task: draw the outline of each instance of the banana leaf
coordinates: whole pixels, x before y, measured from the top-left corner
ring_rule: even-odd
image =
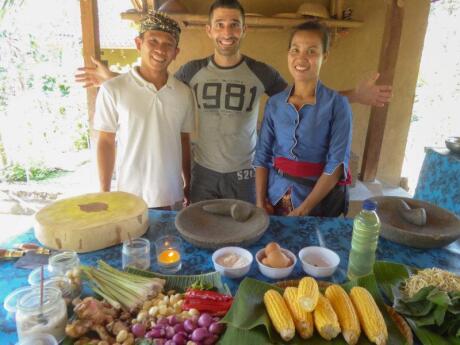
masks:
[[[171,290],[184,291],[194,283],[198,281],[208,284],[216,288],[218,292],[226,294],[231,294],[231,293],[227,285],[222,282],[221,276],[219,272],[212,272],[204,274],[192,275],[168,275],[162,274],[155,272],[136,269],[136,268],[129,267],[125,270],[128,272],[146,277],[152,277],[164,279],[166,280],[165,289],[166,291]]]
[[[236,344],[241,345],[268,344],[286,344],[280,337],[274,329],[265,310],[263,302],[263,296],[266,291],[270,289],[274,289],[282,292],[282,289],[266,283],[251,278],[247,278],[242,281],[236,295],[232,308],[221,321],[227,323],[227,330],[221,338],[218,344],[223,345],[232,345]],[[374,297],[385,319],[388,328],[389,338],[388,343],[393,345],[406,344],[405,340],[388,314],[385,309],[381,295],[379,293],[375,277],[373,275],[348,283],[343,287],[347,290],[356,285],[362,286],[369,290]],[[345,340],[340,336],[333,340],[329,341],[322,339],[316,331],[312,338],[305,340],[297,336],[289,342],[287,344],[294,345],[346,345]],[[371,343],[363,334],[359,340],[358,345],[370,345]]]
[[[410,276],[410,274],[418,272],[416,268],[406,266],[402,264],[382,261],[377,261],[374,266],[374,272],[378,285],[384,293],[385,297],[389,299],[393,304],[398,297],[400,284]],[[451,337],[442,336],[433,332],[425,327],[423,327],[421,321],[417,322],[407,317],[405,318],[415,334],[423,345],[460,345],[460,338],[451,336]],[[442,293],[438,296],[431,296],[432,301],[441,302],[445,297]],[[427,294],[431,289],[427,289],[420,292],[420,300],[428,296]],[[442,313],[446,311],[441,307],[436,315],[441,320]],[[420,310],[420,314],[424,314],[425,310]]]

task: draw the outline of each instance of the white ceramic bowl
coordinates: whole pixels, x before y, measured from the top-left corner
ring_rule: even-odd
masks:
[[[288,277],[292,272],[296,264],[297,260],[296,256],[290,251],[286,249],[282,248],[282,252],[286,255],[292,260],[292,264],[285,268],[275,268],[264,265],[261,261],[265,254],[264,249],[259,250],[256,254],[256,259],[258,266],[260,272],[265,276],[272,279],[282,279]]]
[[[313,246],[309,246],[311,247],[306,247],[300,250],[298,255],[300,260],[302,264],[303,269],[308,275],[319,278],[331,276],[337,268],[340,262],[340,257],[333,251],[329,249],[323,247]]]
[[[214,265],[215,270],[219,272],[223,275],[230,278],[241,278],[249,272],[251,265],[253,261],[253,257],[251,253],[247,250],[243,248],[239,247],[224,247],[215,251],[212,256],[212,260]],[[247,263],[244,267],[235,268],[225,267],[217,263],[216,260],[221,256],[230,253],[234,253],[243,257],[247,259]]]

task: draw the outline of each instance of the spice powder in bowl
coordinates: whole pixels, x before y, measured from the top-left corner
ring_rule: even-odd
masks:
[[[340,257],[333,251],[327,248],[314,246],[309,246],[311,247],[306,247],[300,250],[298,256],[301,261],[304,272],[311,276],[318,278],[327,277],[331,276],[337,268],[340,262]]]
[[[218,264],[227,268],[241,268],[247,265],[249,261],[248,259],[238,254],[234,253],[227,253],[220,256],[215,260]]]
[[[230,278],[239,278],[245,275],[249,272],[253,259],[252,254],[247,250],[243,248],[239,247],[226,247],[218,249],[214,252],[212,256],[212,260],[214,264],[215,269],[223,275]]]

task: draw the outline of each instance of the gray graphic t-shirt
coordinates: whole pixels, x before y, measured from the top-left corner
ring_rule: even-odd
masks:
[[[257,121],[260,97],[264,92],[270,96],[284,90],[287,84],[276,70],[265,64],[244,56],[241,62],[236,66],[229,68],[223,68],[216,65],[211,57],[192,61],[182,66],[174,76],[191,87],[196,98],[199,123],[198,128],[198,135],[195,147],[194,158],[197,163],[211,170],[222,173],[228,173],[250,168],[256,144],[257,134]]]

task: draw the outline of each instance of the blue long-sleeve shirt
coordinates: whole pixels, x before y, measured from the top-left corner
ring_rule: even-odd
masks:
[[[298,207],[307,197],[313,188],[289,180],[276,173],[273,165],[275,157],[281,157],[300,162],[325,163],[324,173],[331,175],[339,165],[343,164],[343,177],[346,179],[350,155],[352,132],[352,113],[347,98],[328,88],[318,81],[316,92],[316,103],[303,105],[298,112],[293,104],[287,103],[293,87],[291,87],[271,97],[267,102],[261,129],[259,135],[253,165],[257,167],[264,167],[269,169],[267,195],[272,205],[276,205],[285,193],[291,188],[291,199],[294,207]]]

